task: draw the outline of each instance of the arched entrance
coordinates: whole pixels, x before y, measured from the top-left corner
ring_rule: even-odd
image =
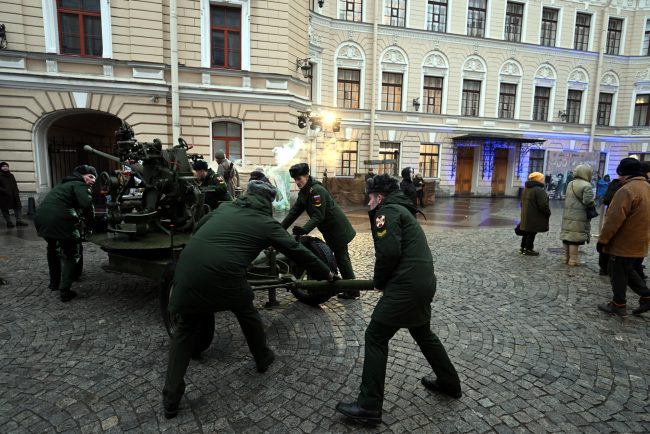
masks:
[[[89,164],[95,167],[98,173],[118,168],[116,164],[83,150],[85,144],[102,151],[110,153],[115,142],[115,132],[123,122],[117,117],[108,113],[86,110],[66,110],[51,114],[41,120],[36,130],[37,156],[37,174],[39,191],[45,191],[57,184],[66,176],[70,175],[75,167],[82,164]]]

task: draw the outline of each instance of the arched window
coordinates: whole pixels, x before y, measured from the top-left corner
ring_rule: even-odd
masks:
[[[405,52],[399,48],[395,47],[390,47],[384,51],[381,57],[381,63],[382,81],[379,110],[400,111],[404,110],[405,95],[407,94],[408,61]]]
[[[615,118],[617,98],[619,86],[619,80],[617,75],[613,71],[608,71],[603,74],[600,85],[600,89],[598,105],[597,120],[597,125],[607,126],[615,124]]]
[[[499,75],[500,82],[499,99],[497,113],[497,118],[514,119],[519,117],[519,111],[520,87],[522,76],[522,67],[516,60],[507,60],[501,67]]]
[[[232,161],[242,160],[243,156],[242,141],[242,127],[240,123],[228,121],[217,121],[212,123],[212,158],[218,150],[223,151],[228,159]]]
[[[447,80],[449,68],[449,64],[447,58],[442,52],[435,50],[425,56],[422,68],[422,110],[424,113],[439,114],[446,113],[446,98],[448,81]]]
[[[587,72],[581,68],[576,68],[569,74],[566,107],[566,122],[573,123],[580,123],[584,122],[585,114],[582,108],[587,99],[587,91],[589,82]]]
[[[552,109],[554,102],[554,92],[556,81],[556,73],[554,68],[549,64],[542,64],[537,70],[535,74],[534,85],[534,94],[532,112],[532,120],[541,121],[547,121],[552,120]]]
[[[364,88],[364,76],[365,56],[363,50],[358,44],[351,42],[345,42],[336,50],[335,57],[336,70],[334,75],[337,92],[333,97],[334,98],[333,105],[340,108],[350,108],[354,109],[363,108]]]
[[[461,109],[460,114],[463,116],[472,116],[474,117],[483,116],[483,98],[487,68],[483,59],[478,56],[474,55],[467,58],[463,65],[462,74],[463,78],[461,100]]]

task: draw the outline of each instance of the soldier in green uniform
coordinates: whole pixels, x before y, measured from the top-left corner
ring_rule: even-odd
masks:
[[[209,205],[212,210],[216,209],[218,207],[220,202],[233,200],[228,190],[228,187],[223,177],[218,175],[209,167],[207,162],[203,160],[197,160],[193,166],[197,182],[199,187],[205,194],[205,203]]]
[[[324,186],[309,175],[309,167],[305,162],[291,166],[289,172],[299,189],[298,197],[296,202],[281,223],[286,230],[306,209],[310,219],[304,226],[294,226],[292,231],[293,235],[306,235],[316,227],[323,235],[325,241],[332,250],[334,254],[340,274],[343,279],[354,279],[355,277],[348,251],[348,245],[356,235],[355,231],[346,216]],[[359,297],[359,290],[339,294],[339,298],[353,299]]]
[[[94,218],[94,208],[91,190],[97,175],[95,168],[87,165],[75,167],[72,175],[64,178],[61,183],[53,188],[38,207],[35,217],[35,225],[39,236],[43,237],[47,242],[47,257],[50,279],[49,288],[53,291],[59,290],[61,301],[66,302],[77,296],[76,292],[71,290],[71,286],[78,274],[78,268],[81,258],[80,243],[82,236],[81,228],[83,219],[87,225],[92,225]]]
[[[389,341],[400,328],[407,328],[436,375],[435,381],[425,376],[422,380],[423,385],[431,390],[460,398],[461,390],[458,375],[442,344],[430,328],[431,304],[436,288],[436,283],[431,254],[426,237],[414,216],[416,210],[412,201],[399,191],[398,181],[383,173],[369,180],[367,186],[369,197],[369,214],[375,248],[374,287],[384,293],[376,306],[365,334],[365,357],[360,391],[357,401],[352,403],[339,403],[335,408],[344,415],[365,423],[376,424],[381,422],[384,387]]]
[[[246,195],[234,201],[221,204],[218,209],[205,216],[199,223],[197,230],[181,254],[176,267],[168,309],[176,318],[177,327],[171,341],[166,379],[163,391],[163,404],[166,418],[177,416],[178,406],[185,389],[184,377],[192,354],[194,341],[206,316],[218,311],[228,310],[234,313],[238,320],[256,364],[258,372],[265,372],[274,360],[274,353],[268,346],[261,317],[253,304],[254,293],[246,279],[247,267],[265,247],[272,246],[311,272],[318,278],[333,280],[329,267],[287,233],[272,215],[272,203],[277,190],[271,185],[262,181],[249,181]]]

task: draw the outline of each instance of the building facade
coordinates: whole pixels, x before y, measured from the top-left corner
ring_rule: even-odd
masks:
[[[182,137],[208,159],[220,148],[245,171],[275,163],[273,150],[298,137],[304,144],[296,158],[309,161],[315,174],[326,172],[329,178],[347,178],[373,167],[376,173],[411,167],[437,185],[437,194],[515,195],[530,171],[543,171],[584,158],[601,174],[612,174],[619,159],[631,154],[650,160],[650,0],[627,1],[367,0],[0,0],[0,23],[5,25],[6,38],[0,53],[0,159],[9,161],[23,192],[39,195],[49,190],[71,167],[82,162],[105,164],[80,150],[84,144],[110,150],[113,132],[123,120],[131,124],[140,142],[158,138],[169,144]]]

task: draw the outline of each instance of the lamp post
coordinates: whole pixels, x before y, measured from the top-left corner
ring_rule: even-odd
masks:
[[[414,110],[417,112],[419,111],[420,105],[419,98],[414,98],[412,102]]]

